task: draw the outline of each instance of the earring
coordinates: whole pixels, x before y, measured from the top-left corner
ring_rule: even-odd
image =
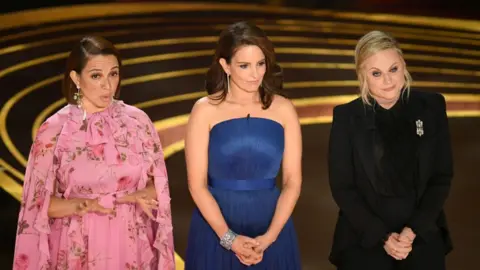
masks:
[[[230,92],[230,74],[227,73],[227,92]]]
[[[77,91],[78,92],[74,93],[73,98],[76,102],[79,107],[81,104],[81,100],[82,96],[80,90],[80,88],[77,84],[76,88],[77,86]]]

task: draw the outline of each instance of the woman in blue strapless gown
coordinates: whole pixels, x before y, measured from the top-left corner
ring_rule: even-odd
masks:
[[[186,257],[186,270],[234,270],[247,269],[300,270],[301,264],[297,238],[291,215],[300,194],[301,180],[301,130],[295,108],[289,100],[277,94],[282,88],[281,70],[275,61],[273,46],[263,32],[253,24],[241,22],[232,25],[221,34],[213,64],[207,74],[206,88],[210,95],[197,101],[192,110],[187,129],[185,149],[190,192],[197,207],[192,214]],[[281,165],[283,169],[282,190],[276,186],[276,179]]]

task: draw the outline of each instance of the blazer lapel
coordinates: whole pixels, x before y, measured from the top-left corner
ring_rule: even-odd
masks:
[[[375,124],[373,112],[370,106],[362,107],[362,113],[357,115],[357,118],[355,122],[355,137],[354,142],[364,168],[370,182],[375,186],[374,184],[377,180],[377,176],[375,170],[374,145],[374,140]]]

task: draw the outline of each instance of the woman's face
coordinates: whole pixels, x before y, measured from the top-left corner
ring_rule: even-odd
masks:
[[[254,45],[246,45],[238,49],[233,56],[229,65],[224,59],[220,59],[220,63],[227,74],[230,74],[230,84],[231,88],[249,92],[253,92],[257,91],[262,83],[266,70],[266,66],[265,55],[259,47]]]
[[[395,49],[388,49],[376,53],[365,60],[363,67],[364,73],[370,94],[381,104],[395,104],[405,83],[405,63],[403,59]]]
[[[71,72],[70,76],[75,84],[79,87],[82,95],[82,106],[88,111],[94,112],[102,110],[108,107],[112,101],[119,84],[119,66],[118,59],[113,55],[97,55],[91,57],[80,74],[79,74],[74,71]]]

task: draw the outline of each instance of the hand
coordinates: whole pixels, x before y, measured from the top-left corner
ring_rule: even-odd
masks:
[[[256,247],[254,247],[254,251],[258,253],[263,255],[263,253],[275,240],[275,238],[267,233],[267,234],[262,235],[255,238],[260,244]]]
[[[149,197],[146,192],[142,191],[138,191],[122,197],[121,197],[116,200],[116,203],[120,204],[125,203],[135,203],[139,205],[142,209],[151,219],[156,219],[153,215],[152,210],[157,209],[158,205],[158,201],[154,199],[149,198]]]
[[[412,244],[416,237],[416,235],[411,228],[407,227],[405,227],[400,234],[399,240],[404,243],[407,244]]]
[[[401,241],[400,240],[400,235],[397,233],[392,233],[387,240],[384,245],[384,248],[387,253],[388,254],[397,260],[402,260],[406,258],[409,254],[412,249],[412,245],[411,244],[407,244]]]
[[[102,214],[115,214],[115,209],[111,208],[106,208],[99,204],[98,199],[79,199],[79,200],[75,214],[81,216],[85,215],[86,213],[91,212]]]
[[[263,258],[263,254],[261,255],[257,254],[253,249],[260,244],[256,240],[242,235],[238,235],[234,240],[231,248],[238,258],[242,264],[249,266],[258,263]]]

